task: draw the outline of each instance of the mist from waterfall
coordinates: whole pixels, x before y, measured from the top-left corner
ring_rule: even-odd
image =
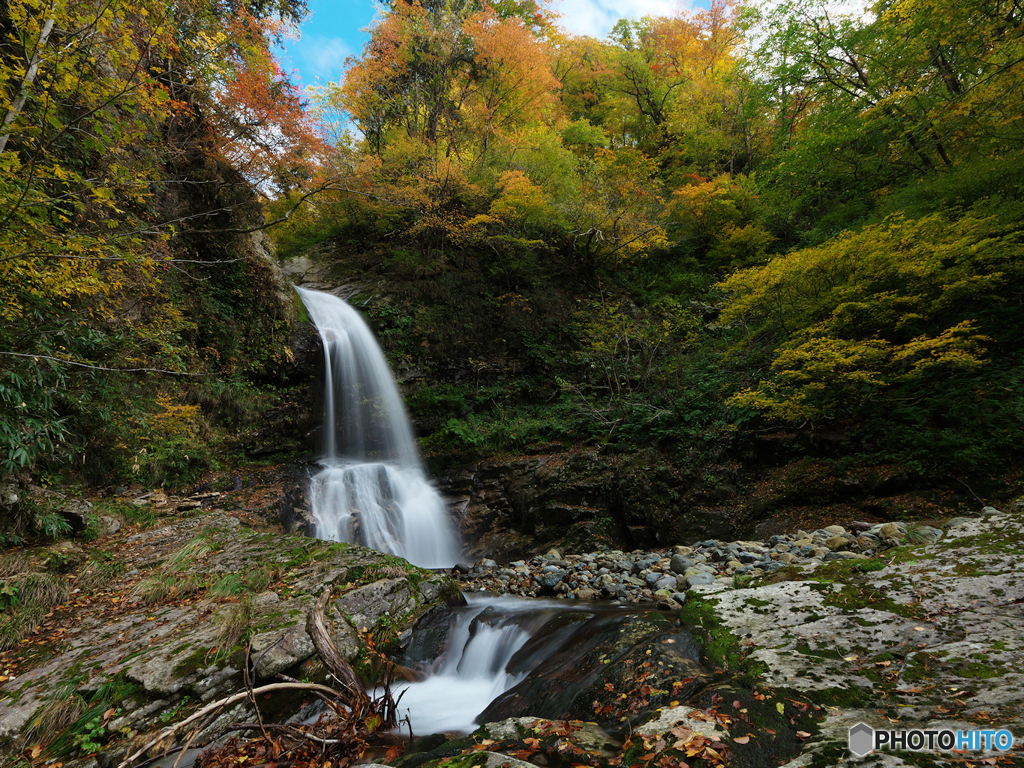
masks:
[[[451,567],[461,555],[459,539],[444,502],[425,476],[406,411],[386,360],[368,325],[353,307],[331,294],[295,287],[323,339],[326,373],[324,406],[322,471],[312,478],[310,498],[318,538],[362,544],[382,552],[398,555],[421,567]]]

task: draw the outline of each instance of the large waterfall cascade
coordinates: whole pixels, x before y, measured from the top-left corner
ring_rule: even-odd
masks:
[[[323,340],[326,371],[324,411],[322,470],[311,479],[311,502],[318,538],[362,544],[377,550],[403,557],[420,567],[451,567],[462,555],[459,539],[444,502],[425,476],[405,408],[383,354],[368,325],[351,305],[330,294],[296,287]]]

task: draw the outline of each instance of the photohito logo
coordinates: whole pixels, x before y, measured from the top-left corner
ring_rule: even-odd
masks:
[[[955,730],[950,729],[876,730],[861,721],[848,729],[848,743],[850,751],[858,757],[866,755],[871,751],[885,749],[919,751],[986,750],[1009,751],[1013,746],[1014,738],[1010,730]]]

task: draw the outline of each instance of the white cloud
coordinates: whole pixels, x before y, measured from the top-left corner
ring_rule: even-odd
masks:
[[[639,19],[645,16],[673,16],[680,10],[693,8],[693,3],[676,0],[555,0],[551,7],[562,16],[558,20],[559,26],[573,33],[604,39],[618,20],[622,18]]]

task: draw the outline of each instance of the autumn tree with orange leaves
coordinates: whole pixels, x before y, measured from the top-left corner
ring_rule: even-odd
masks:
[[[9,471],[83,448],[74,444],[75,420],[96,409],[111,384],[102,369],[155,369],[192,374],[205,365],[195,346],[202,335],[195,312],[186,317],[166,292],[181,272],[174,260],[185,259],[193,270],[226,257],[212,241],[197,249],[199,232],[251,229],[260,225],[255,195],[274,186],[287,187],[310,176],[320,144],[297,93],[274,63],[269,46],[306,12],[303,3],[290,0],[232,5],[211,0],[136,0],[120,3],[18,0],[0,10],[0,278],[0,466]],[[210,288],[234,269],[259,269],[236,256],[211,279]],[[118,420],[112,412],[100,417],[108,425]],[[125,313],[128,298],[139,309]]]

